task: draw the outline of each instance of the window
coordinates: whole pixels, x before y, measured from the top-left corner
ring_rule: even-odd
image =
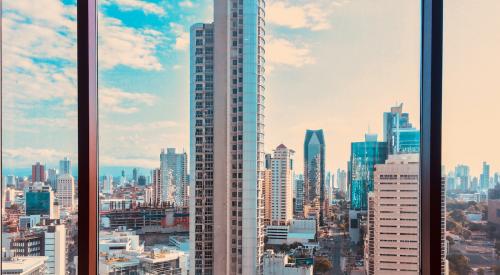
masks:
[[[2,226],[1,230],[1,274],[75,274],[78,254],[78,241],[79,186],[83,184],[79,181],[77,116],[77,63],[76,0],[64,1],[39,1],[27,3],[14,0],[2,1],[2,85],[1,116],[2,120],[1,207]]]
[[[471,272],[472,269],[487,272],[498,269],[498,263],[500,232],[500,147],[498,143],[498,127],[487,125],[494,125],[500,116],[500,111],[497,107],[499,96],[498,89],[500,82],[497,76],[500,59],[496,51],[500,46],[500,36],[493,26],[500,24],[500,20],[497,15],[500,10],[500,4],[495,1],[485,1],[479,5],[466,1],[444,1],[444,16],[443,113],[443,145],[442,149],[443,167],[443,183],[446,191],[445,210],[446,228],[446,251],[451,272]],[[471,251],[480,251],[484,257],[480,262]],[[465,266],[458,266],[460,261],[467,262]]]

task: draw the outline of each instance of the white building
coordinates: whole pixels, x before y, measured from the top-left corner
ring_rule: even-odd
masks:
[[[47,270],[46,263],[48,257],[40,256],[31,256],[29,257],[2,258],[1,270],[1,274],[22,275],[41,275],[46,274]]]
[[[419,170],[419,154],[402,154],[400,155],[390,155],[384,164],[376,164],[374,175],[374,189],[373,194],[369,196],[368,223],[368,233],[365,252],[365,259],[368,263],[368,274],[418,274],[420,269],[419,230],[420,219],[419,214],[420,205]]]
[[[47,274],[66,274],[66,230],[65,225],[49,225],[45,234],[45,255],[48,259],[47,260]]]
[[[272,250],[268,250],[264,255],[263,261],[264,265],[263,272],[264,275],[313,275],[313,265],[297,265],[294,263],[289,263],[289,256],[285,254],[275,254]]]
[[[287,244],[291,244],[296,242],[300,243],[307,248],[311,248],[318,247],[318,243],[316,242],[317,224],[316,220],[312,219],[308,219],[298,220],[292,219],[288,225],[271,225],[266,227],[266,235],[268,240],[267,243],[273,245]]]
[[[67,209],[71,211],[75,209],[74,196],[75,198],[75,190],[74,177],[69,174],[65,174],[57,177],[57,192],[56,196],[58,200],[60,207]]]
[[[113,177],[111,176],[104,176],[103,181],[103,185],[102,192],[103,194],[107,194],[109,195],[113,193]]]
[[[281,143],[274,151],[273,157],[271,159],[271,172],[272,176],[271,193],[271,224],[276,225],[287,225],[293,218],[293,183],[292,185],[293,177],[293,157],[295,152],[289,149]]]

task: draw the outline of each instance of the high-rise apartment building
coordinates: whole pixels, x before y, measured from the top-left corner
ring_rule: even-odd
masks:
[[[264,169],[264,154],[263,150],[264,134],[264,63],[265,5],[264,1],[214,0],[214,24],[195,24],[191,29],[191,84],[190,101],[191,141],[190,146],[191,166],[190,235],[191,260],[190,269],[193,274],[261,274],[264,236],[263,223],[264,218],[262,189]]]
[[[377,134],[366,134],[364,142],[355,142],[351,143],[351,153],[349,165],[349,184],[350,198],[349,223],[349,233],[353,242],[359,242],[360,238],[360,223],[361,217],[365,215],[368,207],[368,193],[373,191],[373,175],[375,165],[384,163],[387,158],[388,149],[386,142],[377,142]]]
[[[470,170],[469,166],[463,165],[457,165],[455,168],[455,178],[456,182],[455,183],[455,187],[460,190],[465,191],[469,190],[470,186]]]
[[[71,174],[71,161],[68,157],[64,157],[64,159],[59,161],[59,173],[60,175]]]
[[[401,103],[400,105],[392,107],[391,108],[390,112],[385,112],[383,119],[384,139],[383,141],[388,143],[388,154],[399,154],[418,153],[420,149],[420,131],[412,126],[409,120],[409,114],[403,112],[403,104]]]
[[[36,162],[33,166],[32,164],[32,182],[45,182],[46,178],[45,171],[45,165],[40,164],[40,162]]]
[[[374,174],[374,189],[369,198],[367,233],[365,240],[365,259],[367,263],[367,274],[418,274],[420,269],[420,242],[419,226],[420,222],[419,213],[420,207],[419,168],[419,154],[402,154],[400,155],[390,155],[385,164],[376,164]]]
[[[490,186],[490,166],[488,163],[484,162],[483,161],[482,169],[482,173],[480,176],[480,187],[481,191],[486,191],[490,188],[495,186]]]
[[[74,202],[75,194],[75,190],[74,177],[69,174],[64,174],[59,176],[57,180],[57,191],[56,196],[58,200],[60,207],[67,209],[71,211],[75,209],[75,200]]]
[[[187,174],[187,155],[185,152],[181,153],[176,153],[176,148],[167,148],[166,150],[162,150],[160,156],[160,168],[163,176],[162,180],[164,189],[167,193],[172,193],[172,200],[171,202],[178,206],[183,206],[189,203],[184,201],[185,195],[187,188],[188,183]]]
[[[45,233],[44,243],[45,247],[44,246],[45,255],[48,259],[46,263],[47,265],[47,274],[66,274],[66,228],[64,224],[58,224],[54,225],[49,225]]]
[[[319,202],[320,208],[320,222],[321,224],[324,216],[325,203],[325,144],[323,130],[307,130],[306,132],[304,144],[304,181],[305,203],[309,205],[317,205]]]
[[[161,170],[160,168],[156,168],[151,171],[152,186],[152,200],[151,198],[152,205],[161,205],[163,201],[163,192],[162,175]]]
[[[294,151],[288,148],[281,143],[274,151],[271,161],[272,186],[271,199],[271,223],[274,225],[287,225],[293,218],[293,186],[292,186],[294,170]]]
[[[102,188],[102,193],[104,194],[111,195],[113,192],[113,177],[109,175],[107,175],[103,177]]]

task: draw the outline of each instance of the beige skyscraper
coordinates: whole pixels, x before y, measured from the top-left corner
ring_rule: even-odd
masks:
[[[261,274],[264,236],[264,219],[262,186],[264,174],[264,87],[265,83],[264,34],[264,2],[259,0],[214,0],[214,24],[196,24],[191,27],[190,125],[190,187],[190,270],[191,274]]]
[[[293,220],[293,188],[292,184],[293,178],[293,158],[295,152],[281,143],[275,150],[271,162],[271,172],[272,176],[271,193],[271,224],[276,225],[287,225],[292,218]]]
[[[365,243],[365,258],[368,274],[418,274],[420,268],[419,229],[420,220],[419,215],[420,204],[419,171],[419,154],[406,154],[404,155],[390,155],[385,164],[379,164],[375,166],[374,179],[374,192],[368,196],[368,231]]]
[[[264,209],[264,224],[266,225],[270,225],[271,223],[272,209],[272,171],[269,166],[269,168],[264,171],[263,185]]]
[[[75,194],[75,190],[74,177],[69,174],[63,174],[57,178],[57,191],[56,196],[61,207],[67,209],[71,211],[75,208],[74,202]]]

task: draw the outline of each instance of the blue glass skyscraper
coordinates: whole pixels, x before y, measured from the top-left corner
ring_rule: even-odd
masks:
[[[323,130],[307,130],[306,132],[304,144],[304,181],[305,203],[312,204],[319,200],[320,206],[320,223],[324,216],[325,188],[325,144]]]
[[[350,171],[349,172],[351,210],[367,210],[368,203],[367,200],[367,196],[368,192],[373,191],[374,177],[373,179],[374,167],[375,165],[384,163],[388,156],[387,142],[377,142],[377,135],[370,135],[366,134],[364,142],[355,142],[351,143]]]
[[[388,146],[388,154],[397,154],[418,153],[420,150],[420,131],[412,126],[409,120],[409,113],[403,113],[403,104],[400,105],[392,107],[390,112],[385,112],[383,121],[384,133],[384,142],[387,142]]]

